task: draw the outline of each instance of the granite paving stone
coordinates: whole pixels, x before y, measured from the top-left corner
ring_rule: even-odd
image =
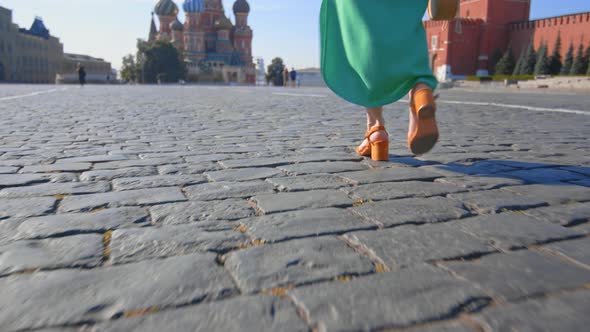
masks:
[[[229,154],[214,153],[212,154],[207,154],[191,156],[188,156],[183,159],[185,159],[187,163],[195,164],[199,164],[207,162],[216,162],[232,158],[233,157]]]
[[[15,173],[17,172],[19,168],[18,167],[0,166],[0,174],[10,174]]]
[[[56,164],[59,163],[100,163],[114,161],[119,161],[131,159],[124,155],[95,155],[91,156],[75,157],[68,158],[64,158],[56,160]]]
[[[18,187],[7,188],[0,190],[0,198],[20,198],[45,196],[68,195],[80,194],[103,193],[109,191],[111,187],[108,182],[95,182],[91,183],[77,182],[67,182],[65,183],[48,183]]]
[[[150,211],[153,223],[157,224],[172,225],[192,223],[196,223],[196,228],[202,221],[231,220],[237,220],[253,216],[255,213],[254,209],[250,206],[246,200],[234,199],[211,201],[194,201],[182,203],[167,204],[151,207]]]
[[[52,197],[41,197],[37,198],[0,198],[0,220],[3,219],[12,217],[17,218],[23,218],[43,215],[52,212],[55,208],[57,200]]]
[[[498,213],[509,210],[514,210],[519,211],[537,207],[546,206],[548,202],[531,197],[515,194],[497,189],[499,190],[492,190],[476,192],[452,194],[447,196],[448,198],[456,200],[463,203],[469,209],[479,214],[491,214]]]
[[[465,279],[478,284],[495,299],[506,301],[512,301],[578,287],[582,287],[590,281],[590,270],[567,262],[557,257],[532,251],[518,251],[505,254],[497,254],[486,256],[475,262],[449,262],[443,264],[450,270],[457,275]]]
[[[42,175],[28,174],[0,174],[0,188],[4,187],[19,186],[27,185],[35,183],[46,182],[49,180]]]
[[[148,205],[160,204],[185,201],[187,200],[179,188],[158,188],[152,189],[131,190],[122,192],[114,192],[86,195],[69,196],[64,198],[60,206],[60,212],[86,212],[94,209],[107,207],[112,208],[116,207]]]
[[[504,187],[511,186],[523,185],[525,181],[503,177],[485,176],[467,176],[465,177],[449,177],[441,178],[434,181],[437,182],[455,185],[467,189],[471,191],[486,190],[497,189]]]
[[[18,272],[23,272],[28,270],[45,269],[54,269],[68,267],[81,267],[90,268],[98,266],[102,263],[104,246],[103,243],[103,237],[99,235],[80,235],[61,238],[42,240],[33,240],[19,241],[6,245],[0,247],[0,276]]]
[[[534,217],[537,219],[544,221],[559,224],[568,227],[590,222],[590,203],[575,203],[564,205],[544,207],[523,211],[526,214]]]
[[[90,169],[92,165],[91,163],[60,163],[58,164],[43,165],[33,166],[26,166],[21,169],[19,173],[39,173],[62,172],[81,172],[86,171]]]
[[[565,239],[584,235],[581,232],[553,224],[541,222],[531,217],[521,213],[510,212],[495,215],[479,216],[449,223],[449,226],[458,228],[468,233],[485,240],[497,247],[505,250],[525,247],[538,244]]]
[[[337,175],[344,179],[344,180],[356,185],[363,184],[367,184],[383,182],[396,182],[417,180],[426,181],[432,181],[441,176],[418,168],[400,167],[394,167],[396,168],[374,169],[364,171],[340,173]]]
[[[449,323],[442,323],[434,324],[423,327],[414,328],[409,331],[413,332],[475,332],[479,331],[478,327],[472,325],[474,324],[463,323],[458,321],[454,321]]]
[[[85,172],[80,175],[80,180],[89,182],[94,181],[108,181],[119,178],[140,177],[155,175],[158,173],[156,167],[150,166],[143,167],[137,167],[121,168],[113,170],[109,170],[89,171]]]
[[[556,205],[577,202],[585,202],[590,201],[590,188],[574,185],[554,184],[556,185],[532,185],[518,186],[503,188],[503,190],[510,191],[525,196],[542,200],[552,205]]]
[[[291,175],[303,175],[321,173],[336,173],[354,171],[359,171],[368,169],[368,166],[357,162],[343,161],[339,162],[316,162],[302,163],[284,166],[279,166],[278,169],[280,169]]]
[[[180,175],[201,174],[207,171],[213,171],[222,169],[222,167],[216,163],[210,162],[212,163],[200,163],[196,165],[194,164],[184,164],[168,165],[158,166],[158,170],[159,174],[164,175]]]
[[[343,187],[350,186],[340,178],[334,175],[328,174],[316,174],[312,175],[296,176],[272,178],[266,180],[273,184],[280,191],[303,191],[325,189],[337,189]]]
[[[254,196],[252,200],[256,202],[258,208],[262,213],[267,214],[302,209],[310,209],[332,207],[341,207],[352,206],[354,201],[348,197],[345,192],[337,190],[312,190],[314,191],[295,192],[272,194],[266,194]]]
[[[365,204],[353,208],[354,212],[376,224],[381,227],[386,227],[397,226],[405,224],[417,224],[442,222],[462,218],[468,216],[469,212],[463,208],[461,203],[449,199],[438,197],[424,199],[418,198],[413,198],[388,201],[382,201]]]
[[[216,200],[221,200],[231,198],[249,198],[259,194],[271,193],[274,192],[274,187],[271,183],[258,180],[253,181],[243,182],[217,182],[201,184],[192,186],[188,186],[183,189],[187,196],[191,200],[205,201]]]
[[[418,197],[423,198],[435,196],[444,196],[451,193],[464,192],[468,190],[451,184],[415,181],[409,181],[407,182],[379,183],[374,184],[362,185],[355,187],[350,190],[353,198],[365,201],[371,201],[392,200],[396,199]]]
[[[383,273],[355,279],[350,282],[312,285],[295,289],[288,292],[290,297],[303,309],[304,314],[314,326],[320,326],[329,331],[358,331],[381,330],[387,328],[400,328],[422,323],[453,318],[460,314],[461,310],[474,310],[488,303],[490,298],[480,289],[466,282],[453,278],[443,271],[427,266],[420,266],[410,269],[405,269],[397,272]]]
[[[122,178],[113,180],[113,188],[117,191],[122,191],[143,189],[163,187],[182,186],[203,183],[207,182],[207,179],[201,175],[157,175],[157,176]]]
[[[63,270],[24,275],[0,279],[0,305],[3,309],[0,313],[0,326],[9,331],[81,323],[91,321],[104,321],[131,311],[190,304],[207,299],[223,298],[234,293],[235,288],[228,274],[216,264],[214,254],[205,253],[137,263],[86,271],[74,270]]]
[[[590,269],[590,238],[586,237],[584,238],[558,242],[549,244],[543,247],[553,252],[556,252],[560,254],[587,266],[588,269]]]
[[[308,153],[298,156],[294,158],[297,162],[301,163],[318,162],[322,162],[329,161],[327,162],[348,161],[359,161],[363,159],[354,153],[332,152],[317,152],[315,153]]]
[[[567,331],[582,331],[586,329],[590,323],[590,318],[587,313],[590,311],[590,291],[582,291],[578,293],[568,293],[555,295],[548,298],[534,299],[514,304],[489,309],[484,311],[475,318],[489,331],[511,331],[534,332]]]
[[[115,161],[102,163],[98,163],[94,165],[93,170],[97,171],[100,170],[117,170],[123,168],[127,168],[149,166],[157,166],[171,164],[179,164],[184,162],[184,159],[177,157],[179,158],[157,158],[143,159],[131,160]]]
[[[245,246],[250,242],[248,237],[237,231],[231,231],[208,232],[191,225],[170,226],[115,230],[112,235],[110,261],[115,264],[139,261],[154,258],[177,256],[206,251],[222,253]]]
[[[81,213],[50,215],[26,219],[17,227],[15,237],[21,239],[27,239],[44,238],[83,233],[103,233],[109,230],[128,227],[141,227],[146,225],[148,217],[147,209],[133,207],[123,208],[108,209],[91,213]]]
[[[565,181],[569,181],[585,179],[583,175],[558,169],[552,169],[542,168],[540,169],[533,169],[521,170],[501,173],[506,176],[515,177],[524,180],[530,183],[539,183],[543,184],[550,183],[559,183]]]
[[[261,296],[247,296],[216,302],[158,313],[130,319],[118,320],[111,323],[107,323],[99,327],[99,331],[110,332],[127,332],[136,331],[140,332],[185,331],[206,332],[213,331],[225,331],[229,332],[250,331],[272,332],[277,331],[293,332],[307,331],[308,327],[302,319],[298,317],[295,306],[287,299],[282,299],[272,296],[263,295]]]
[[[223,167],[232,169],[239,168],[262,167],[274,167],[284,165],[291,163],[289,157],[280,156],[282,157],[260,158],[232,159],[220,161],[220,163]]]
[[[391,269],[396,269],[425,262],[475,256],[496,251],[493,247],[487,245],[484,241],[446,224],[428,224],[419,226],[409,225],[395,228],[376,231],[365,231],[348,233],[343,236],[347,241],[355,246],[359,246],[370,252],[374,253]]]
[[[229,253],[226,257],[224,266],[229,270],[240,289],[244,292],[249,293],[276,288],[329,280],[340,276],[355,275],[360,275],[374,272],[374,267],[371,261],[357,253],[342,241],[332,237],[321,237],[314,239],[306,239],[289,241],[284,243],[265,245]]]
[[[217,171],[203,173],[212,181],[219,182],[247,181],[270,178],[279,175],[283,173],[281,171],[273,168],[245,168],[241,169],[233,169]]]
[[[369,229],[376,228],[376,226],[351,213],[349,210],[337,208],[326,208],[324,209],[308,209],[267,215],[240,220],[240,223],[246,226],[247,231],[253,238],[267,242],[278,242],[297,238],[310,237],[333,234],[338,234],[355,230]]]

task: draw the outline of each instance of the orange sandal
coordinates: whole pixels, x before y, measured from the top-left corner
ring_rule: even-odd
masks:
[[[415,155],[421,155],[430,151],[435,145],[439,138],[439,134],[435,116],[436,109],[435,98],[431,89],[425,88],[417,91],[413,94],[411,104],[411,111],[416,115],[417,119],[416,128],[408,140],[408,145],[411,152]]]
[[[369,144],[363,149],[357,148],[356,151],[360,156],[371,157],[373,161],[385,161],[389,160],[389,141],[384,141],[372,142],[369,137],[374,133],[378,131],[386,131],[385,126],[373,126],[365,135],[365,139],[369,140]]]

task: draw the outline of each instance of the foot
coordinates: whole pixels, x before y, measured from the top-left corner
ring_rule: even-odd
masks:
[[[370,156],[370,142],[378,142],[389,141],[388,133],[386,131],[382,130],[381,131],[377,131],[373,133],[370,137],[370,140],[366,139],[358,146],[357,151],[368,151],[368,154],[364,155],[366,156]]]

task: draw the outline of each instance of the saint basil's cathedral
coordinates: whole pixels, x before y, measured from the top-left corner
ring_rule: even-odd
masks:
[[[177,16],[179,12],[178,6],[171,0],[161,0],[155,5],[154,12],[159,21],[159,30],[152,18],[149,41],[162,40],[169,41],[179,49],[187,65],[189,77],[199,75],[204,65],[209,68],[226,82],[254,84],[256,79],[256,74],[252,54],[252,46],[253,32],[248,23],[250,7],[246,0],[236,0],[233,6],[233,10],[235,17],[235,25],[227,18],[223,7],[222,0],[185,0],[183,4],[186,18],[184,25],[179,21]]]

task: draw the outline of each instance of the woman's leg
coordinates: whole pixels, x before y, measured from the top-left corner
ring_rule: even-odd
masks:
[[[366,108],[367,116],[367,131],[371,129],[372,127],[377,126],[385,126],[385,122],[383,116],[383,107],[378,107],[376,108]],[[388,134],[384,131],[377,131],[371,135],[371,141],[375,142],[376,141],[388,141]],[[368,146],[369,142],[366,138],[359,147],[360,150]]]

